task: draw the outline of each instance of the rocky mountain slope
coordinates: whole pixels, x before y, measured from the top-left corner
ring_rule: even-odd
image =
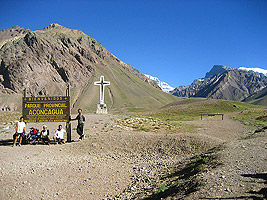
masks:
[[[28,28],[26,29],[23,28],[18,26],[14,26],[14,27],[2,30],[0,30],[0,43],[6,40],[14,38],[20,36],[29,32],[31,31]]]
[[[181,86],[172,91],[171,94],[181,97],[204,97],[217,99],[221,99],[241,101],[248,97],[252,94],[261,90],[267,86],[267,78],[262,74],[255,72],[248,71],[244,70],[240,70],[232,68],[219,65],[215,65],[206,75],[205,78],[195,80],[191,85],[185,86]]]
[[[27,31],[26,33],[8,40],[5,40],[0,43],[0,91],[2,95],[0,99],[0,107],[15,101],[20,101],[21,93],[25,87],[29,96],[46,95],[65,95],[66,84],[70,84],[71,90],[71,97],[73,108],[83,107],[85,111],[91,112],[95,111],[99,98],[99,88],[92,83],[98,80],[100,75],[104,75],[106,80],[110,81],[111,85],[106,90],[105,101],[110,109],[117,111],[129,111],[137,109],[151,109],[159,107],[171,102],[176,98],[171,95],[165,93],[151,85],[158,86],[155,82],[149,79],[134,68],[118,59],[94,39],[88,36],[78,29],[74,30],[66,28],[57,24],[52,24],[42,30],[34,31]],[[9,100],[12,95],[12,101]]]
[[[261,90],[254,93],[245,99],[243,101],[247,103],[250,103],[260,105],[267,105],[267,87],[266,87]]]

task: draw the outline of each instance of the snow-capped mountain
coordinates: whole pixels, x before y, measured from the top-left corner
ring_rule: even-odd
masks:
[[[156,81],[156,82],[161,89],[165,92],[169,92],[175,89],[175,88],[170,86],[170,85],[165,82],[160,81],[157,77],[155,77],[148,75],[145,74],[146,77],[152,80]]]
[[[263,89],[267,87],[267,79],[266,75],[267,70],[259,68],[248,68],[244,67],[236,68],[228,67],[221,65],[214,65],[212,69],[207,73],[204,79],[195,79],[191,85],[184,86],[180,86],[176,88],[172,91],[170,93],[176,96],[181,97],[200,97],[218,99],[222,99],[240,101],[245,101],[249,97],[254,94],[258,93],[261,98],[266,94],[266,90]],[[259,92],[262,90],[264,92]]]
[[[255,72],[265,74],[263,75],[267,76],[267,70],[259,68],[251,68],[243,67],[239,67],[238,70],[242,70]]]

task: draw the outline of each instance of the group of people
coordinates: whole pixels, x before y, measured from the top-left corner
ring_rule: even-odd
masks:
[[[53,138],[56,143],[61,142],[64,144],[65,144],[64,135],[65,131],[66,132],[62,127],[62,125],[60,125],[59,124],[58,129],[56,129],[55,133],[53,137]],[[41,139],[43,144],[44,144],[46,140],[48,143],[48,145],[50,145],[50,141],[49,130],[45,124],[43,127],[43,130],[41,132]]]
[[[17,142],[17,141],[19,137],[19,146],[21,146],[22,140],[23,135],[26,133],[26,125],[23,117],[21,117],[19,122],[16,125],[16,131],[15,135],[14,142],[13,146],[15,146]],[[69,121],[78,120],[77,131],[80,137],[79,138],[80,140],[84,139],[84,126],[85,118],[83,114],[82,113],[82,109],[78,109],[78,115],[73,119],[70,117]],[[53,139],[56,143],[57,145],[58,143],[59,142],[65,144],[64,135],[66,132],[62,127],[62,125],[59,125],[54,134]],[[41,132],[41,138],[43,145],[47,140],[49,146],[50,144],[50,139],[49,130],[46,125],[43,125],[43,128]]]

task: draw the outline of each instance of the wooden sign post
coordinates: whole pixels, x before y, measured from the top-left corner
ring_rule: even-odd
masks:
[[[67,142],[71,142],[71,128],[70,117],[71,119],[70,114],[70,106],[69,107],[68,110],[69,108],[69,112],[68,121],[66,123],[67,140]],[[69,83],[66,90],[66,96],[69,97],[70,100],[70,90]],[[70,105],[70,102],[69,100],[69,105]]]

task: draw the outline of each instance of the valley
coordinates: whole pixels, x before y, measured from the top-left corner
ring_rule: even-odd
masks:
[[[266,111],[266,75],[252,71],[236,69],[217,64],[207,73],[205,78],[195,80],[191,85],[174,88],[154,77],[143,74],[111,53],[96,40],[77,29],[70,29],[54,23],[40,30],[34,31],[17,26],[0,31],[0,194],[0,199],[153,199],[266,199]],[[74,118],[78,108],[82,108],[85,118],[85,140],[79,140],[76,131],[77,121],[71,121],[72,143],[44,145],[40,143],[33,145],[12,146],[15,125],[21,115],[23,90],[28,97],[65,96],[68,85],[70,89],[71,118]],[[102,115],[95,114],[99,98],[99,88],[93,84],[103,75],[110,85],[106,86],[104,101],[107,105],[108,114]],[[52,136],[61,122],[46,122]],[[27,123],[27,134],[32,126],[40,129],[45,123]]]
[[[0,199],[14,198],[25,199],[153,199],[209,199],[234,198],[265,199],[266,182],[266,132],[263,128],[267,126],[265,116],[266,108],[238,102],[189,98],[163,107],[164,115],[160,114],[155,111],[148,113],[112,114],[104,115],[86,114],[85,139],[81,141],[77,141],[78,136],[75,131],[76,122],[72,122],[72,134],[73,142],[62,145],[26,145],[19,147],[11,147],[14,125],[10,125],[10,121],[18,117],[18,113],[1,113],[1,132],[0,136],[1,162],[0,185],[2,190]],[[198,108],[207,105],[213,112],[225,110],[225,117],[223,121],[219,116],[200,118]],[[56,129],[58,123],[47,123],[50,130]],[[184,108],[179,115],[168,111],[169,107],[177,111]],[[42,124],[29,123],[27,129],[32,126],[41,127]],[[10,129],[4,129],[7,125]],[[255,132],[261,127],[261,131]]]

